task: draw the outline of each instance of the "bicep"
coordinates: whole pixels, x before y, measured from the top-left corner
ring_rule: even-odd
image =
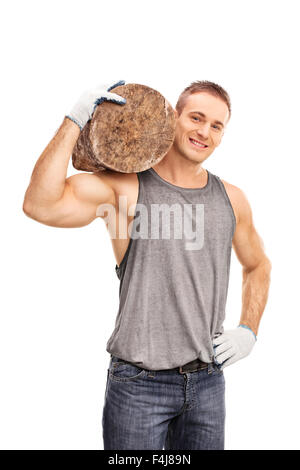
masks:
[[[49,212],[46,224],[58,227],[80,227],[90,224],[97,216],[97,208],[102,203],[114,203],[114,192],[104,179],[98,176],[84,173],[73,175],[66,179],[65,189],[62,198],[53,206]]]
[[[242,191],[240,191],[238,203],[238,219],[233,239],[233,247],[238,259],[245,270],[251,270],[256,268],[266,257],[264,249],[264,244],[254,225],[252,211],[249,203],[246,197]]]

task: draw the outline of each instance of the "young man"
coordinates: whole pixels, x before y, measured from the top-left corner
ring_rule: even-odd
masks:
[[[116,271],[120,281],[120,304],[114,331],[106,345],[111,357],[107,377],[103,423],[104,449],[142,449],[211,450],[224,449],[225,391],[223,368],[248,355],[254,346],[261,317],[266,304],[270,279],[271,264],[264,251],[263,242],[254,227],[250,205],[242,190],[203,168],[203,163],[221,142],[231,111],[230,98],[223,88],[211,82],[194,82],[182,92],[176,106],[176,132],[173,145],[161,162],[145,172],[125,174],[108,171],[97,174],[80,173],[66,178],[69,159],[81,129],[92,116],[94,110],[104,99],[125,105],[125,99],[109,91],[126,82],[122,81],[109,87],[105,86],[82,95],[36,163],[25,197],[23,209],[28,216],[42,223],[57,227],[78,227],[90,224],[98,215],[104,219],[107,214],[104,208],[113,207],[116,217],[107,224],[117,262]],[[232,245],[243,268],[242,311],[238,327],[227,331],[223,330]],[[125,238],[112,236],[124,223],[131,231]]]

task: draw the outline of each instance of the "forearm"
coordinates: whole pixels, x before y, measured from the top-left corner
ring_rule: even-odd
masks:
[[[72,152],[80,133],[79,127],[69,119],[65,118],[63,122],[52,139],[43,152],[36,163],[32,173],[30,183],[25,194],[23,207],[25,212],[29,212],[45,208],[56,202],[62,197],[65,187],[65,183],[69,161]]]
[[[255,268],[250,271],[243,270],[242,300],[242,312],[240,320],[240,324],[247,326],[257,335],[260,321],[266,305],[270,283],[270,278],[271,266],[270,262],[267,258]]]

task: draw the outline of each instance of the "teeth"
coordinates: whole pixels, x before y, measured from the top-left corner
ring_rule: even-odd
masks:
[[[205,148],[203,147],[207,147],[205,145],[201,144],[193,139],[190,139],[191,141],[200,147]]]

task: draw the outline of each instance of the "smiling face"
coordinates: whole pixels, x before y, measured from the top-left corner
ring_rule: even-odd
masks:
[[[175,111],[177,118],[175,137],[173,144],[174,150],[186,158],[200,163],[207,159],[220,143],[227,123],[229,119],[229,110],[225,102],[220,98],[206,92],[198,92],[188,96],[180,116]]]

